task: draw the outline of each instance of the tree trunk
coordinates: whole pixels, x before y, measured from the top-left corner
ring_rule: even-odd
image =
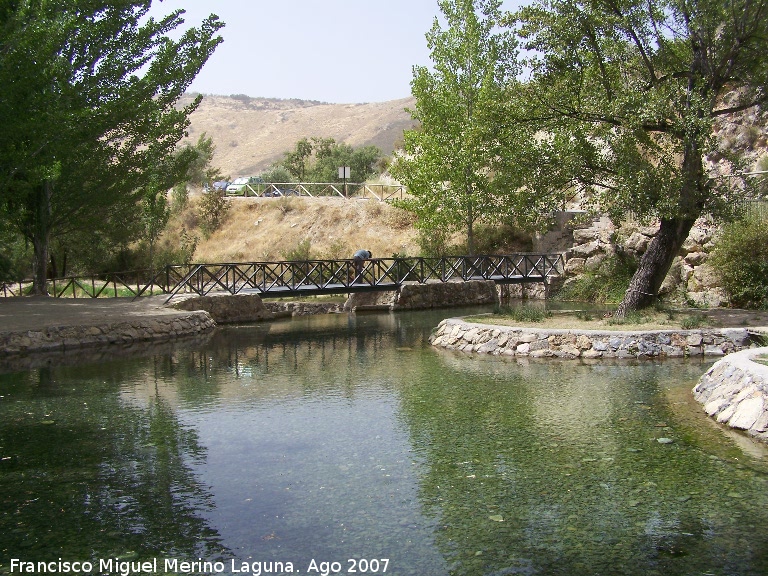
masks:
[[[51,180],[46,180],[37,192],[33,209],[34,217],[32,244],[34,249],[33,280],[33,294],[38,295],[48,295],[47,284],[47,271],[49,259],[50,222],[51,210],[52,184]]]
[[[642,257],[638,268],[633,276],[623,299],[616,312],[616,317],[623,318],[628,312],[646,307],[653,303],[660,287],[670,268],[675,257],[679,252],[689,233],[696,219],[688,219],[674,218],[672,219],[662,219],[659,231],[650,243]]]

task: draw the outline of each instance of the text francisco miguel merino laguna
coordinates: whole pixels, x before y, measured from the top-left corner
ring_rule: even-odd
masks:
[[[61,559],[54,561],[29,561],[17,559],[10,559],[10,574],[117,574],[121,576],[131,576],[145,574],[156,574],[160,572],[175,574],[221,574],[228,570],[232,574],[241,574],[255,576],[266,574],[299,572],[292,562],[269,561],[261,562],[247,562],[233,559],[229,561],[205,561],[201,559],[189,561],[167,558],[138,561],[127,561],[115,558],[88,561],[65,561]],[[328,574],[327,563],[312,560],[305,570],[307,573]]]

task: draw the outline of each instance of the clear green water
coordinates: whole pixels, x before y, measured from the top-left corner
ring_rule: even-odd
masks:
[[[261,562],[262,573],[279,573],[280,564],[305,574],[322,573],[323,562],[338,562],[342,572],[417,575],[763,575],[768,574],[768,472],[762,448],[711,423],[690,397],[690,389],[709,365],[693,361],[588,363],[551,359],[527,362],[453,354],[430,348],[427,337],[440,318],[456,312],[310,317],[254,326],[221,329],[208,341],[155,347],[127,358],[97,361],[57,359],[56,366],[0,375],[0,573],[11,574],[11,561],[92,561],[98,574],[99,560],[118,558],[134,562],[158,559],[158,573],[167,573],[164,559],[221,561],[222,573],[243,573],[241,562]]]

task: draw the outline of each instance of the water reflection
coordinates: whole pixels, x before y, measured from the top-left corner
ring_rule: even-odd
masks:
[[[312,559],[346,563],[347,558],[390,559],[389,574],[643,574],[766,574],[768,539],[760,532],[767,519],[766,471],[759,448],[745,453],[690,403],[690,388],[707,366],[692,362],[595,363],[556,360],[530,361],[470,356],[433,350],[425,340],[444,312],[432,313],[323,316],[220,329],[207,341],[158,349],[150,356],[0,375],[1,572],[10,557],[84,559],[116,556],[291,562],[304,573]]]
[[[33,560],[54,560],[61,557],[77,560],[118,555],[127,557],[165,554],[216,555],[222,547],[200,514],[210,507],[210,495],[191,472],[190,463],[206,459],[194,430],[182,426],[170,406],[157,395],[142,407],[125,404],[118,392],[122,381],[152,378],[145,365],[119,363],[104,367],[43,368],[36,372],[0,376],[2,395],[2,418],[0,422],[2,525],[0,540],[4,570],[10,557],[26,556]]]

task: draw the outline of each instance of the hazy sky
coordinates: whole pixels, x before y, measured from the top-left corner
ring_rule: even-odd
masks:
[[[430,63],[425,34],[431,28],[434,17],[440,14],[437,0],[216,0],[166,0],[153,3],[151,14],[157,18],[179,8],[186,10],[184,28],[197,25],[212,12],[227,24],[220,32],[224,39],[191,86],[191,91],[220,95],[243,94],[254,97],[295,98],[336,103],[379,102],[409,97],[413,65],[426,65]],[[518,0],[504,0],[503,8],[512,9],[518,4]]]

